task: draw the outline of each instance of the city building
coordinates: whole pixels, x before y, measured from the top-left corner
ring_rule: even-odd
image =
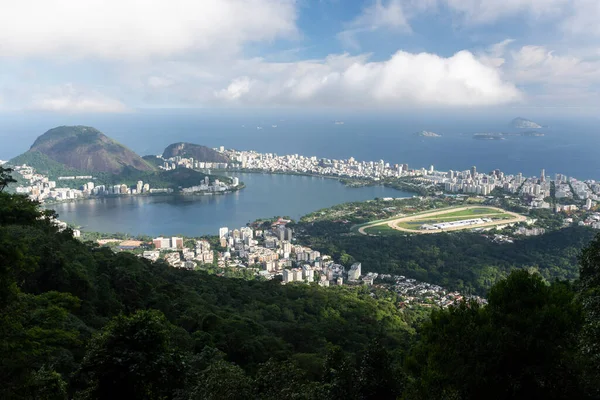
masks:
[[[159,237],[154,239],[153,238],[153,243],[156,249],[163,250],[172,250],[183,249],[183,238],[179,237],[175,237],[167,238]]]
[[[348,280],[353,281],[355,281],[359,279],[361,275],[361,263],[354,263],[350,268],[348,272]]]

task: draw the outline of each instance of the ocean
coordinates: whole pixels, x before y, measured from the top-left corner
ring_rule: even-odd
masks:
[[[498,168],[508,173],[522,173],[528,176],[537,176],[543,167],[547,174],[560,173],[582,179],[600,180],[600,119],[596,117],[555,117],[551,110],[534,117],[521,110],[507,112],[482,114],[478,112],[464,114],[440,113],[420,113],[392,115],[388,113],[356,113],[269,111],[222,112],[203,110],[147,110],[133,114],[105,115],[9,114],[0,117],[0,159],[6,160],[27,150],[36,137],[55,126],[77,124],[93,126],[142,155],[160,153],[169,143],[187,141],[212,147],[223,146],[236,149],[335,158],[353,157],[358,160],[375,161],[382,159],[391,163],[408,163],[410,168],[428,167],[432,165],[439,170],[465,170],[474,165],[481,171],[490,171]],[[548,127],[540,130],[545,137],[524,137],[512,136],[500,141],[474,140],[473,133],[504,132],[516,132],[509,125],[510,120],[517,116],[528,118]],[[418,138],[414,132],[427,130],[442,134],[441,138]]]

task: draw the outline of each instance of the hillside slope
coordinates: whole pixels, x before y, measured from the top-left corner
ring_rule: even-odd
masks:
[[[225,163],[230,161],[229,157],[205,146],[189,143],[180,142],[169,145],[163,152],[163,158],[167,159],[173,157],[179,156],[189,158],[193,158],[198,161],[205,162],[212,162]]]
[[[80,126],[61,126],[50,130],[38,137],[29,150],[23,155],[16,158],[17,161],[25,156],[26,159],[47,158],[63,165],[70,169],[81,171],[96,172],[119,173],[126,167],[131,167],[143,171],[151,171],[156,169],[131,150],[92,127]],[[46,157],[34,156],[30,153],[40,153]],[[37,168],[39,166],[31,165]]]

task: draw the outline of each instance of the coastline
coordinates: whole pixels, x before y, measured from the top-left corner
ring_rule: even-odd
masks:
[[[376,181],[372,179],[362,178],[356,178],[334,175],[327,175],[304,173],[289,171],[268,171],[256,169],[238,169],[234,172],[241,173],[263,174],[274,175],[280,175],[301,176],[325,178],[337,180],[341,183],[350,188],[356,188],[372,186],[380,186],[417,194],[422,195],[421,191],[415,189],[413,185],[409,184],[402,184],[402,182],[396,182]],[[215,170],[215,171],[231,173],[234,171],[222,170]]]
[[[236,188],[218,192],[210,192],[206,191],[202,192],[177,192],[167,193],[163,192],[157,193],[127,194],[109,194],[101,196],[97,196],[87,197],[57,201],[46,201],[40,205],[47,206],[59,204],[74,203],[92,200],[137,197],[161,197],[168,196],[177,197],[200,196],[212,196],[216,195],[219,196],[233,193],[245,188],[245,184],[241,183]]]

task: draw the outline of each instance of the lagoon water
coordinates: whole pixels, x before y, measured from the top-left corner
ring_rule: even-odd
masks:
[[[106,198],[69,203],[55,204],[50,207],[57,211],[60,219],[81,226],[88,231],[111,232],[119,232],[132,234],[197,236],[209,234],[217,234],[219,227],[226,226],[232,228],[242,226],[259,218],[278,216],[289,216],[296,219],[312,211],[345,202],[369,200],[378,197],[409,197],[413,194],[379,186],[356,188],[348,188],[337,180],[317,177],[263,174],[238,174],[237,176],[246,184],[246,188],[231,194],[212,196],[166,196]]]

